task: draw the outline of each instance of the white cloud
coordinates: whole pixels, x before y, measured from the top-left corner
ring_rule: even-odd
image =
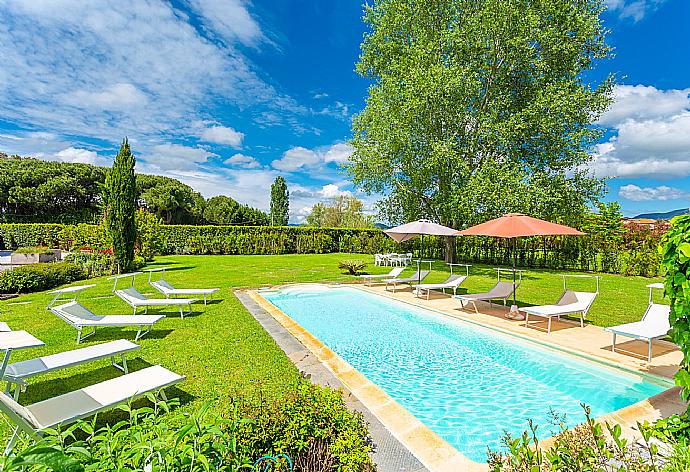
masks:
[[[339,196],[348,195],[353,195],[349,190],[342,190],[338,185],[332,184],[328,184],[323,186],[321,190],[319,191],[319,195],[324,198],[334,198]]]
[[[66,95],[65,102],[76,107],[100,110],[127,110],[128,108],[146,105],[148,101],[148,97],[133,85],[128,83],[117,83],[99,91],[93,91],[77,90]]]
[[[270,111],[279,110],[287,126],[293,126],[291,119],[306,116],[307,110],[263,80],[259,71],[238,48],[239,44],[258,44],[263,35],[244,1],[234,0],[213,3],[205,0],[191,2],[191,15],[161,0],[137,0],[73,2],[68,0],[32,1],[9,0],[0,3],[0,54],[3,70],[12,73],[0,73],[0,105],[4,119],[20,127],[49,130],[58,134],[102,139],[115,145],[125,136],[161,142],[186,131],[190,121],[214,119],[208,113],[219,104],[253,112],[254,108]]]
[[[55,157],[59,160],[64,162],[83,163],[97,165],[99,160],[96,152],[72,147],[64,149],[55,154]]]
[[[141,166],[137,164],[139,170],[150,173],[161,172],[165,172],[165,175],[169,175],[169,171],[189,171],[198,170],[197,164],[202,164],[207,162],[209,157],[217,157],[217,155],[200,147],[192,147],[176,144],[167,143],[153,146],[150,152],[143,152],[141,158],[142,161]]]
[[[339,101],[335,101],[332,105],[327,106],[318,111],[313,112],[318,115],[324,115],[329,116],[340,119],[348,119],[350,115],[350,109],[349,105]]]
[[[227,40],[231,41],[236,39],[248,46],[254,46],[259,42],[265,38],[258,23],[252,16],[248,10],[244,2],[240,0],[191,0],[190,4],[202,18],[204,22],[208,24],[209,28]]]
[[[654,12],[665,0],[607,0],[609,10],[616,12],[621,19],[630,19],[635,22],[642,20],[646,15]]]
[[[262,165],[253,157],[237,153],[224,161],[224,164],[231,166],[235,166],[249,169],[253,168],[257,168]]]
[[[599,123],[605,126],[616,126],[629,120],[640,121],[658,119],[677,115],[690,108],[690,88],[682,89],[660,90],[653,86],[635,85],[620,85],[615,88],[614,93],[615,102],[600,119]]]
[[[321,157],[315,151],[301,147],[295,147],[286,151],[280,159],[273,161],[271,165],[276,169],[289,172],[295,171],[307,167],[312,167],[322,162]]]
[[[329,162],[334,162],[340,164],[346,163],[351,155],[354,151],[354,148],[350,144],[344,143],[339,143],[333,145],[328,149],[324,155],[324,161],[328,163]]]
[[[229,145],[236,148],[241,146],[244,137],[243,133],[237,131],[230,127],[218,126],[213,126],[203,130],[200,137],[203,141],[212,143]]]
[[[291,172],[307,168],[315,168],[330,163],[342,164],[348,160],[354,149],[349,144],[343,143],[337,143],[330,146],[313,150],[302,147],[294,147],[285,152],[281,158],[272,162],[272,166],[276,169]]]
[[[621,86],[616,89],[616,102],[611,109],[602,119],[601,124],[612,129],[613,135],[607,142],[599,144],[594,154],[595,158],[591,168],[598,176],[627,177],[676,178],[690,175],[690,100],[688,96],[690,89],[678,90],[659,90],[653,87],[635,86]]]
[[[631,184],[623,186],[619,189],[619,196],[626,199],[634,201],[656,201],[679,200],[690,200],[690,191],[688,191],[668,186],[648,187],[644,187],[642,188],[636,185]]]

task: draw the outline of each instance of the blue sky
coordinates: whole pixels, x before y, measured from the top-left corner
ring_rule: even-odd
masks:
[[[368,83],[353,72],[365,26],[361,23],[361,6],[357,1],[219,0],[122,0],[118,1],[6,0],[0,2],[0,138],[0,151],[63,161],[109,164],[123,135],[129,137],[137,156],[139,171],[175,176],[207,196],[225,194],[260,208],[267,208],[270,184],[277,175],[285,176],[291,189],[291,221],[299,222],[314,203],[348,191],[362,197],[370,208],[376,197],[360,195],[338,168],[349,156],[350,117],[363,108]],[[686,0],[608,0],[609,9],[603,17],[617,55],[586,77],[594,84],[612,71],[618,75],[617,101],[600,123],[610,131],[593,152],[597,157],[591,167],[598,176],[610,176],[608,200],[619,200],[626,214],[690,207],[690,3]]]

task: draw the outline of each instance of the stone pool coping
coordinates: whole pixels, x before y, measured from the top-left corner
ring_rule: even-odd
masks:
[[[487,464],[473,461],[465,456],[434,432],[391,397],[279,309],[262,297],[258,290],[248,290],[248,295],[319,359],[322,364],[339,380],[384,424],[391,434],[413,453],[430,472],[459,471],[488,471]],[[659,394],[596,419],[600,422],[615,422],[621,424],[625,438],[636,438],[640,435],[636,427],[638,422],[653,421],[661,417],[685,411],[688,406],[680,400],[678,387],[672,387]],[[536,343],[543,348],[556,350],[565,354],[618,369],[607,359],[574,351],[542,339],[537,340],[473,319],[408,300],[347,284],[351,287],[455,318],[510,336]],[[340,284],[303,283],[283,285],[264,289],[275,290],[291,286],[336,286]],[[626,366],[622,370],[645,377],[660,377]],[[540,441],[540,446],[547,447],[553,442],[553,438],[546,438]]]

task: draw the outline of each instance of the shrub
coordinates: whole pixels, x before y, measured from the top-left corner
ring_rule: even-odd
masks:
[[[33,254],[48,255],[52,255],[53,251],[49,248],[40,246],[38,247],[20,247],[12,251],[17,254]]]
[[[346,269],[350,275],[357,275],[357,273],[363,270],[367,266],[366,262],[359,260],[343,260],[338,262],[338,267],[341,269]]]
[[[661,259],[657,251],[650,249],[643,249],[623,253],[622,257],[623,269],[622,274],[628,276],[633,276],[656,277],[659,273],[661,267],[660,262]]]
[[[0,293],[25,293],[49,289],[61,285],[84,279],[87,277],[87,272],[76,264],[65,262],[57,263],[41,263],[22,266],[0,273]]]
[[[668,417],[660,419],[651,424],[646,421],[642,426],[650,435],[666,443],[677,443],[690,446],[690,417],[687,412],[681,415],[675,414]]]
[[[197,472],[212,470],[234,471],[247,470],[262,456],[284,454],[291,458],[296,472],[368,472],[373,470],[366,438],[366,428],[360,415],[349,412],[344,405],[341,394],[328,388],[316,386],[301,378],[291,394],[279,400],[268,401],[260,398],[253,402],[239,402],[231,399],[227,415],[213,414],[210,401],[193,414],[169,411],[178,401],[157,402],[152,394],[147,396],[154,406],[137,409],[127,406],[120,407],[129,415],[129,419],[99,428],[97,418],[79,422],[62,431],[49,431],[40,446],[65,452],[69,458],[77,459],[88,471],[134,470],[160,470]],[[287,472],[287,467],[280,466],[265,470]]]
[[[690,214],[672,218],[670,230],[664,235],[659,251],[666,274],[664,282],[666,295],[670,298],[671,310],[669,319],[671,327],[670,337],[683,353],[683,358],[680,368],[675,377],[676,384],[684,388],[682,393],[686,401],[690,396],[690,258]]]
[[[317,471],[364,472],[374,470],[369,456],[370,448],[366,440],[367,434],[366,424],[361,414],[350,412],[345,406],[341,392],[313,384],[305,379],[300,379],[290,393],[282,399],[270,401],[260,398],[254,402],[244,404],[240,408],[244,417],[251,418],[251,422],[242,423],[238,427],[240,443],[246,446],[247,450],[256,451],[271,455],[285,454],[294,459],[296,471]],[[307,464],[313,464],[319,467],[312,470]],[[332,468],[323,468],[323,464],[332,464]]]
[[[160,218],[144,209],[138,209],[135,214],[136,226],[136,246],[135,244],[136,253],[146,261],[153,261],[154,256],[160,252],[160,230],[161,222]]]
[[[589,408],[583,405],[586,415],[586,422],[568,430],[557,416],[553,417],[560,431],[555,437],[552,446],[547,449],[538,446],[537,426],[529,422],[530,430],[525,432],[518,438],[513,438],[509,435],[504,436],[504,443],[508,451],[504,454],[489,450],[488,464],[493,472],[563,471],[642,472],[654,472],[663,470],[662,460],[657,447],[649,442],[650,436],[649,432],[644,432],[642,445],[631,443],[621,437],[622,430],[620,425],[605,424],[606,430],[591,418]]]
[[[76,265],[82,268],[87,274],[87,278],[113,274],[114,260],[111,251],[104,251],[82,250],[73,252],[66,257],[65,261]]]

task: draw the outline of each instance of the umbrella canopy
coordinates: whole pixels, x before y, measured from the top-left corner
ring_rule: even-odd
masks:
[[[515,278],[517,251],[517,237],[542,236],[565,235],[582,235],[586,234],[567,226],[549,222],[518,213],[510,213],[498,218],[471,227],[456,233],[457,235],[468,236],[490,236],[504,238],[513,238],[513,305],[516,305],[516,283]]]
[[[438,224],[434,223],[429,220],[421,219],[416,221],[404,224],[384,231],[388,236],[398,242],[404,242],[417,236],[424,235],[449,236],[457,236],[458,234],[457,230]]]
[[[582,235],[585,234],[573,228],[567,226],[549,222],[518,213],[510,213],[498,218],[471,227],[457,233],[459,235],[489,236],[505,238],[511,238],[533,236],[566,235]]]
[[[457,236],[458,232],[454,229],[438,224],[432,222],[426,219],[421,219],[416,221],[397,226],[384,231],[384,232],[398,243],[403,242],[418,236],[422,237],[418,263],[418,269],[421,269],[421,265],[424,249],[423,235],[446,236]],[[421,283],[421,271],[418,271],[419,277],[418,283]]]

